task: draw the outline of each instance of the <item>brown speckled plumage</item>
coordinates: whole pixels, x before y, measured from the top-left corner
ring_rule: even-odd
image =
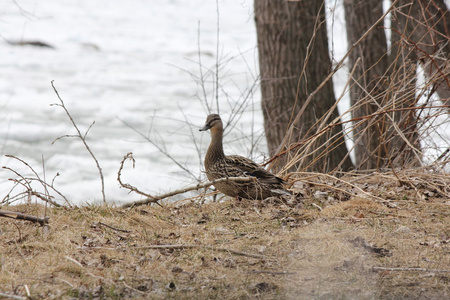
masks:
[[[211,130],[211,142],[207,151],[204,162],[207,176],[210,181],[215,179],[231,177],[241,177],[243,176],[256,178],[252,181],[231,181],[215,184],[215,187],[221,192],[229,196],[250,199],[264,199],[271,196],[278,196],[282,194],[289,195],[290,193],[283,188],[283,180],[264,169],[248,158],[236,155],[225,156],[223,149],[223,124],[219,114],[212,114],[208,116],[204,127],[200,129],[202,131]]]

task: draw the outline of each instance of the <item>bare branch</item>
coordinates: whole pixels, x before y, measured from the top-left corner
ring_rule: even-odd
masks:
[[[179,162],[165,149],[157,143],[144,134],[134,127],[126,122],[126,121],[119,119],[123,123],[137,133],[142,137],[149,142],[155,147],[157,148],[159,152],[163,154],[168,158],[173,161],[176,165],[196,180],[198,180],[198,179],[188,168],[184,166]]]
[[[52,140],[54,141],[50,144],[54,145],[53,144],[60,139],[65,138],[79,138],[79,136],[77,135],[64,135],[62,136],[57,137],[55,140]],[[59,104],[58,106],[60,106]]]
[[[256,179],[249,177],[237,177],[221,178],[216,180],[200,183],[183,188],[157,196],[153,196],[147,193],[143,192],[127,183],[123,183],[120,178],[124,163],[127,158],[133,161],[133,167],[135,162],[135,161],[131,152],[125,155],[121,163],[118,173],[118,181],[121,186],[139,194],[148,197],[147,199],[136,201],[122,205],[121,208],[126,208],[155,203],[161,206],[158,201],[175,195],[185,193],[189,191],[203,189],[201,188],[206,188],[217,183],[232,181],[252,181]]]
[[[98,161],[88,145],[86,141],[86,136],[91,128],[94,124],[95,122],[92,123],[89,127],[85,134],[83,136],[82,134],[66,107],[57,90],[54,85],[54,81],[52,79],[51,84],[53,89],[61,103],[61,105],[57,104],[63,108],[77,132],[77,137],[79,137],[83,143],[85,147],[95,162],[100,176],[102,188],[101,190],[103,199],[103,202],[106,202],[104,178],[102,171],[102,170]],[[71,136],[62,136],[65,137],[73,137]],[[55,141],[59,139],[59,138],[55,140]]]
[[[370,119],[377,116],[386,114],[394,112],[407,111],[422,110],[425,108],[429,109],[438,108],[450,108],[450,105],[434,105],[432,106],[423,106],[409,107],[390,109],[383,110],[375,112],[375,113],[364,116],[353,118],[349,120],[343,121],[336,123],[331,123],[315,134],[302,141],[294,143],[284,150],[279,152],[262,165],[263,166],[271,163],[278,158],[308,142],[312,139],[315,139],[315,137],[322,134],[327,131],[332,127],[339,126],[343,124],[364,120]]]
[[[295,124],[297,124],[306,109],[312,100],[315,96],[332,77],[336,72],[344,66],[344,63],[349,56],[352,51],[376,28],[377,28],[378,24],[382,22],[388,13],[392,11],[399,0],[395,0],[387,11],[366,31],[360,38],[357,42],[352,45],[340,61],[336,65],[334,68],[321,83],[308,97],[299,111],[296,115],[291,124],[286,132],[285,136],[279,146],[276,152],[277,153],[270,161],[271,163],[274,159],[279,157],[280,153],[286,153],[286,151],[282,151],[283,147],[287,145],[288,140],[292,133],[295,129]],[[336,124],[335,126],[340,126]],[[270,165],[269,169],[272,167]]]
[[[217,20],[216,37],[217,41],[216,42],[216,57],[215,76],[215,80],[212,84],[216,83],[215,96],[217,113],[221,114],[220,113],[219,98],[219,48],[220,44],[219,40],[220,34],[220,21],[219,8],[219,4],[218,0],[216,0],[216,11],[217,15],[216,16]]]
[[[133,169],[135,165],[135,160],[131,151],[124,156],[124,157],[122,161],[121,162],[119,170],[117,179],[120,185],[123,187],[141,195],[148,197],[146,200],[147,202],[144,204],[152,203],[156,203],[161,206],[157,201],[161,199],[157,199],[151,195],[147,193],[141,191],[135,187],[127,183],[123,183],[121,180],[121,171],[122,171],[125,160],[128,159],[132,160],[133,164]],[[127,206],[122,206],[125,207],[129,207]],[[134,205],[129,205],[132,206]]]
[[[31,181],[37,181],[43,186],[46,191],[50,188],[64,199],[70,208],[71,206],[69,202],[64,195],[60,193],[57,189],[53,187],[53,184],[49,185],[48,183],[41,179],[37,173],[28,163],[21,159],[12,155],[6,155],[6,157],[12,158],[17,160],[22,163],[30,169],[34,174],[37,178],[29,178],[25,177],[9,167],[3,166],[3,168],[12,172],[17,175],[21,179],[10,179],[18,184],[22,185],[27,191],[28,196],[34,195],[46,202],[48,202],[57,207],[60,207],[61,205],[54,201],[50,195],[42,196],[42,194],[34,191],[31,185]],[[14,189],[14,188],[3,198],[3,202],[8,197]]]

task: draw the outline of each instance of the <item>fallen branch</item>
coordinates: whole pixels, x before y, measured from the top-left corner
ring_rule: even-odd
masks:
[[[235,255],[261,259],[266,259],[269,257],[262,255],[252,254],[225,248],[210,246],[203,245],[185,244],[176,244],[172,245],[152,245],[144,246],[130,247],[137,249],[183,249],[202,248],[215,251],[224,252],[230,253]],[[114,250],[123,249],[125,248],[120,246],[116,248],[96,247],[81,247],[79,248],[100,249],[107,249]],[[128,246],[127,249],[131,249]]]
[[[113,227],[107,224],[100,222],[93,222],[91,225],[91,227],[95,228],[103,226],[111,229],[115,231],[123,232],[127,233],[131,233],[131,231],[123,229]]]
[[[49,218],[42,218],[17,212],[8,211],[0,210],[0,217],[5,217],[22,220],[25,220],[33,222],[38,223],[41,225],[48,224]]]
[[[387,267],[377,267],[376,266],[372,267],[373,272],[374,271],[416,271],[423,272],[442,273],[450,273],[450,270],[440,269],[432,269],[413,267],[399,267],[395,268]]]
[[[244,273],[253,274],[263,274],[280,275],[294,275],[298,273],[296,272],[278,271],[273,271],[255,270],[250,270],[252,271],[247,271]]]
[[[18,296],[4,293],[2,293],[0,291],[0,297],[8,298],[13,299],[22,300],[26,300],[29,298],[27,297]]]
[[[223,252],[227,252],[235,255],[255,258],[262,259],[266,259],[267,257],[263,255],[252,254],[225,248],[202,245],[184,244],[183,244],[180,244],[176,245],[154,245],[137,247],[137,248],[144,249],[185,249],[198,248],[202,248],[215,251]]]
[[[125,204],[120,207],[126,208],[155,203],[161,206],[158,201],[175,195],[185,193],[189,191],[203,189],[201,188],[206,188],[217,183],[232,181],[251,181],[255,179],[251,177],[237,177],[221,178],[216,180],[210,181],[205,182],[179,189],[173,191],[168,193],[156,196],[151,195],[147,193],[143,192],[127,183],[123,183],[120,178],[124,163],[127,158],[133,161],[133,168],[135,164],[135,161],[131,152],[125,155],[121,163],[118,173],[118,180],[120,185],[125,188],[149,198]]]

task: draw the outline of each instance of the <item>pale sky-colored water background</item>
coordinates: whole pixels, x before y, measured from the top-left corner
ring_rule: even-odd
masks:
[[[52,80],[75,121],[83,133],[95,121],[87,137],[87,141],[98,160],[105,176],[106,196],[109,201],[123,201],[139,199],[137,195],[120,188],[116,179],[120,161],[126,153],[133,152],[136,159],[136,167],[133,171],[128,163],[123,173],[123,180],[151,193],[160,193],[194,182],[193,178],[124,123],[149,136],[195,176],[202,178],[200,157],[191,137],[197,139],[203,156],[210,134],[198,132],[209,112],[198,98],[203,98],[203,90],[194,76],[200,76],[198,50],[200,45],[207,97],[211,102],[214,75],[207,72],[216,65],[217,37],[217,15],[219,15],[219,50],[221,92],[220,97],[220,111],[225,119],[231,115],[230,107],[242,101],[242,95],[255,82],[257,75],[256,39],[251,1],[219,1],[219,12],[215,1],[148,1],[128,0],[62,1],[2,0],[0,16],[0,34],[5,39],[13,41],[37,40],[53,45],[55,49],[13,46],[1,41],[0,108],[1,164],[27,174],[21,164],[3,155],[12,154],[26,161],[43,177],[42,160],[45,165],[45,175],[48,182],[59,172],[54,186],[71,201],[77,203],[87,203],[101,200],[101,185],[95,164],[79,139],[65,138],[52,143],[58,136],[76,134],[62,107],[49,105],[59,102],[50,84]],[[232,143],[227,150],[247,155],[250,146],[241,137],[251,134],[250,122],[254,121],[255,137],[262,134],[262,121],[258,89],[248,104],[249,108],[228,138]],[[16,176],[7,170],[0,170],[0,192],[3,197],[13,185],[7,178]],[[265,145],[262,141],[254,151],[256,158],[265,152]]]
[[[258,62],[252,0],[221,1],[184,0],[161,1],[149,0],[94,0],[90,1],[68,0],[57,1],[19,0],[3,0],[0,6],[0,54],[0,163],[25,175],[31,174],[22,164],[3,155],[12,154],[27,162],[44,178],[43,165],[48,183],[58,173],[54,186],[72,202],[82,204],[100,201],[102,197],[100,179],[94,162],[80,140],[75,138],[62,138],[51,144],[59,136],[76,134],[74,129],[62,108],[50,104],[59,103],[50,83],[52,79],[67,108],[83,133],[95,122],[87,136],[87,142],[99,161],[104,174],[107,200],[113,202],[135,201],[140,197],[118,187],[117,173],[121,159],[127,152],[133,152],[136,160],[136,169],[128,162],[122,174],[123,180],[147,192],[158,194],[195,182],[195,178],[203,178],[201,160],[209,141],[209,134],[198,132],[208,113],[204,100],[204,94],[217,113],[216,101],[214,95],[215,65],[219,60],[219,103],[221,116],[227,121],[236,105],[244,104],[245,112],[232,122],[236,125],[226,136],[225,152],[250,156],[260,162],[266,155],[259,90],[257,86]],[[337,15],[327,23],[334,41],[330,43],[334,59],[338,60],[346,48],[341,1],[329,1],[326,8],[329,16]],[[14,184],[7,179],[16,175],[3,168],[0,172],[0,198],[4,197]],[[38,40],[53,45],[54,49],[26,46],[11,46],[4,39],[12,41]],[[184,171],[134,130],[148,136],[192,174]],[[333,78],[337,97],[347,79],[344,70]],[[200,70],[199,47],[205,91],[199,83]],[[345,98],[340,105],[341,112],[348,102]],[[216,33],[219,22],[219,41]],[[18,187],[13,194],[24,190]]]

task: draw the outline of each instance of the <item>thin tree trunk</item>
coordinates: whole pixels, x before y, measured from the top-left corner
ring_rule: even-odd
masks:
[[[402,4],[404,8],[400,11],[408,13],[408,17],[403,15],[399,16],[399,20],[404,26],[407,21],[409,44],[414,47],[417,57],[423,68],[427,80],[433,83],[433,87],[446,105],[450,105],[450,12],[443,0],[404,0]]]
[[[353,79],[354,83],[350,90],[353,118],[360,118],[384,110],[394,110],[389,114],[385,114],[369,119],[364,119],[355,125],[353,133],[355,142],[356,166],[361,169],[378,169],[386,167],[396,167],[419,164],[421,159],[419,137],[417,130],[417,118],[415,110],[402,110],[406,108],[416,106],[416,56],[406,42],[405,37],[412,31],[408,24],[408,12],[403,11],[405,7],[398,3],[397,10],[393,12],[391,47],[388,55],[388,50],[384,28],[380,27],[371,32],[357,47],[350,55],[350,65],[352,69],[359,58],[362,62],[356,67]],[[344,0],[348,43],[352,46],[383,14],[382,2],[367,0]]]
[[[405,5],[411,0],[406,0],[399,3],[391,18],[391,49],[389,57],[391,64],[390,77],[390,81],[394,87],[396,97],[395,108],[404,108],[417,106],[416,90],[417,74],[417,52],[409,42],[412,35],[418,28],[410,18],[411,14],[413,10],[411,5]],[[393,114],[397,129],[390,127],[388,136],[390,153],[393,161],[393,166],[416,166],[420,165],[421,157],[418,151],[420,151],[420,137],[417,128],[417,113],[414,109],[407,111],[400,111]],[[398,130],[402,132],[404,136],[402,137],[398,134]]]
[[[307,107],[300,119],[291,135],[285,139],[286,132],[293,120],[304,104],[309,94],[317,88],[330,71],[331,65],[328,48],[328,43],[324,7],[322,1],[315,1],[256,0],[254,4],[257,33],[261,79],[262,105],[265,123],[265,131],[270,154],[274,155],[287,148],[292,144],[304,140],[317,131],[317,121],[324,116],[335,103],[335,98],[332,82],[328,81]],[[327,172],[339,166],[346,171],[352,167],[343,138],[341,126],[335,126],[317,140],[315,144],[291,170],[304,169]],[[279,161],[278,170],[295,154],[291,152],[283,156]],[[338,111],[334,109],[328,121],[338,118]],[[286,144],[281,145],[284,139]],[[314,151],[320,147],[320,151]]]
[[[354,72],[352,85],[350,91],[351,104],[353,108],[352,113],[352,118],[359,118],[372,114],[385,104],[383,96],[386,90],[385,80],[388,67],[387,46],[385,33],[383,28],[376,28],[360,43],[350,55],[349,60],[350,65],[349,69],[353,68],[358,60],[361,59]],[[361,169],[371,169],[380,167],[385,164],[388,154],[387,149],[380,147],[386,128],[387,130],[386,122],[388,122],[385,117],[375,119],[363,120],[361,126],[355,126],[355,130],[353,130],[353,139],[355,142],[355,165]],[[344,3],[348,45],[353,45],[383,14],[382,1],[350,0],[345,0]]]

